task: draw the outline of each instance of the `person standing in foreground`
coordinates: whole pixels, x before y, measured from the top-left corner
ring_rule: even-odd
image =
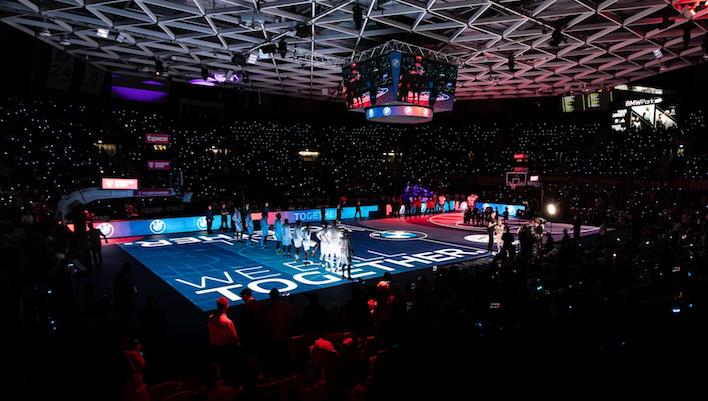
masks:
[[[89,248],[92,258],[92,262],[94,269],[103,266],[102,247],[101,240],[102,236],[106,244],[109,244],[106,236],[103,232],[96,228],[90,223],[88,223],[88,228]]]
[[[212,353],[212,357],[216,362],[226,364],[231,362],[235,356],[239,342],[238,334],[232,321],[227,315],[227,311],[229,306],[228,299],[224,297],[220,297],[216,302],[217,310],[208,317],[207,326],[209,333],[209,342]]]

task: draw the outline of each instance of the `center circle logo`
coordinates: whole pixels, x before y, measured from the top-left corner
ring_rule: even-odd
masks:
[[[166,227],[166,225],[164,221],[159,219],[155,219],[150,222],[149,228],[151,232],[155,234],[159,234],[165,231]]]
[[[422,232],[414,231],[392,230],[382,231],[374,232],[370,233],[370,237],[375,239],[390,240],[407,240],[427,238],[427,234]]]
[[[106,237],[111,237],[114,233],[114,228],[111,223],[105,222],[104,222],[97,225],[96,228],[102,232]]]
[[[206,217],[202,216],[197,221],[197,226],[198,230],[206,230],[207,228],[207,224]]]
[[[410,106],[406,106],[404,109],[404,113],[407,115],[411,115],[412,113],[412,108]]]
[[[489,238],[488,234],[471,234],[473,235],[468,235],[464,237],[465,240],[470,242],[479,243],[488,243]]]
[[[384,107],[383,109],[383,113],[385,116],[389,116],[390,115],[392,111],[390,107]]]

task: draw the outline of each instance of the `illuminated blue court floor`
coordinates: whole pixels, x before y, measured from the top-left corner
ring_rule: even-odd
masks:
[[[205,312],[213,309],[217,298],[221,296],[227,296],[234,305],[242,303],[238,295],[244,287],[251,288],[256,299],[266,299],[270,290],[275,287],[282,292],[292,294],[341,285],[348,282],[340,274],[326,271],[319,262],[319,253],[312,260],[316,263],[306,264],[276,254],[271,237],[267,243],[267,249],[261,249],[256,242],[249,246],[235,241],[232,234],[221,234],[186,233],[154,238],[147,237],[142,240],[120,244],[121,248]],[[351,230],[354,250],[352,277],[368,280],[383,276],[387,272],[395,274],[480,258],[489,255],[482,250],[468,246],[430,239],[423,231],[379,231],[348,225]]]

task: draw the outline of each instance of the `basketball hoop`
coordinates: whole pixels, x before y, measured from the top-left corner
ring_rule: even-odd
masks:
[[[506,172],[506,185],[514,190],[519,186],[526,186],[527,182],[527,172]]]

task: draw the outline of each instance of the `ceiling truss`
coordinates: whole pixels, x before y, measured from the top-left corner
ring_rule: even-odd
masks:
[[[450,62],[460,66],[456,94],[457,99],[495,98],[552,95],[610,87],[703,61],[707,14],[706,1],[675,0],[198,0],[0,0],[0,19],[7,24],[108,71],[125,74],[154,75],[155,59],[159,57],[171,79],[187,81],[201,76],[201,66],[214,70],[245,70],[249,78],[248,88],[294,96],[337,99],[341,84],[341,65],[390,50],[407,51]],[[278,51],[272,57],[242,67],[232,64],[233,54],[257,53],[265,44],[277,44],[283,39],[288,47],[284,58]],[[358,3],[362,19],[358,30],[352,16]],[[97,37],[97,28],[109,29],[111,38]]]

